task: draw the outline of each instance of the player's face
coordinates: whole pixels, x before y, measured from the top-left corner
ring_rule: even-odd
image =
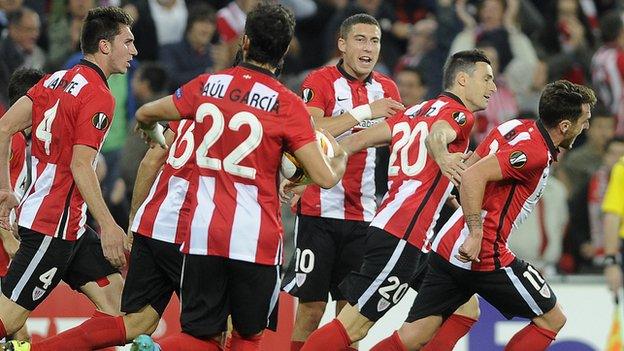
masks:
[[[485,109],[491,96],[497,89],[493,77],[492,67],[488,64],[484,62],[477,62],[475,65],[475,70],[471,75],[467,75],[466,84],[466,99],[469,106],[468,106],[473,112]]]
[[[137,50],[134,43],[134,37],[128,26],[122,25],[120,32],[114,39],[112,43],[112,48],[110,52],[110,59],[111,73],[118,73],[125,74],[130,66],[130,62],[137,53]]]
[[[577,121],[564,133],[564,139],[559,146],[566,149],[570,149],[572,146],[576,138],[580,135],[583,130],[588,129],[590,125],[589,121],[591,117],[591,110],[589,104],[583,104],[581,110],[581,115]]]
[[[348,33],[346,38],[339,38],[338,43],[339,49],[343,55],[344,63],[344,69],[350,74],[360,79],[364,78],[373,71],[378,59],[381,45],[380,41],[381,37],[380,29],[376,25],[359,23],[352,26]]]

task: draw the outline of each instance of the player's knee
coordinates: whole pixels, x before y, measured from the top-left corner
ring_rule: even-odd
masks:
[[[298,313],[296,322],[300,328],[313,331],[313,330],[317,329],[320,322],[324,313],[326,302],[314,302],[312,303],[306,303],[300,304],[300,307],[298,309]]]
[[[561,330],[567,322],[567,318],[564,313],[560,306],[557,304],[554,308],[542,316],[538,319],[534,321],[538,326],[544,328],[557,332]]]
[[[474,320],[478,320],[480,316],[480,308],[479,304],[478,299],[475,295],[471,299],[458,310],[459,314],[472,319]]]

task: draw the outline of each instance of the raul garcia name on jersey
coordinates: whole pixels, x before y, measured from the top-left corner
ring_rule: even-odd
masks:
[[[233,75],[218,74],[216,75],[211,75],[208,79],[202,90],[202,95],[220,99],[226,98],[234,102],[242,103],[252,107],[277,114],[279,109],[279,95],[276,91],[261,83],[256,82],[249,91],[244,91],[236,88],[228,91],[228,88],[233,78]],[[248,75],[249,79],[252,77]],[[245,75],[243,78],[247,78]]]

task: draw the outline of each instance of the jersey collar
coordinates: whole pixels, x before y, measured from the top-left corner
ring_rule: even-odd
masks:
[[[87,60],[83,59],[81,59],[79,63],[80,64],[88,67],[92,69],[101,77],[103,81],[106,85],[108,88],[108,85],[106,77],[104,73],[100,67],[93,63]]]
[[[273,78],[276,78],[276,75],[272,72],[269,70],[252,64],[247,62],[242,62],[238,65],[241,67],[256,71],[270,76]]]
[[[336,65],[338,71],[347,79],[351,81],[357,81],[357,78],[356,78],[352,76],[344,70],[343,66],[342,68],[344,62],[341,58]],[[371,83],[372,79],[373,72],[372,72],[364,79],[364,83]]]
[[[463,106],[466,107],[462,100],[459,97],[452,93],[447,91],[440,93],[441,96],[445,96],[452,99],[456,101]]]
[[[543,124],[541,120],[538,119],[536,122],[537,127],[548,146],[550,153],[553,155],[554,161],[557,161],[557,157],[559,153],[559,148],[555,146],[548,132]]]

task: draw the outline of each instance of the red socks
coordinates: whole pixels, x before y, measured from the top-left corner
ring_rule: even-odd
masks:
[[[2,321],[0,319],[0,339],[2,339],[6,337],[7,335],[5,327]]]
[[[291,341],[290,347],[290,351],[300,351],[303,346],[305,342],[303,341]]]
[[[262,339],[262,335],[258,335],[247,338],[242,338],[236,331],[232,331],[231,351],[260,351],[260,343]]]
[[[546,349],[556,337],[557,333],[540,327],[532,323],[531,323],[515,334],[509,342],[504,350],[507,351],[524,351],[528,350],[535,351],[541,351]]]
[[[407,349],[402,342],[399,337],[398,332],[395,331],[391,336],[381,341],[374,346],[370,351],[407,351]]]
[[[190,350],[199,351],[221,351],[222,349],[220,344],[215,340],[202,340],[181,332],[164,338],[157,341],[163,351],[186,351]]]
[[[67,345],[71,345],[71,350],[89,350],[98,349],[110,346],[124,345],[126,342],[125,327],[122,316],[115,317],[105,314],[101,313],[95,313],[93,317],[87,320],[77,327],[71,329],[31,345],[31,351],[60,351],[67,350]]]
[[[334,319],[334,320],[313,332],[300,350],[303,351],[327,351],[342,350],[348,347],[352,343],[344,327],[338,319]]]
[[[420,351],[452,351],[459,339],[460,339],[467,334],[476,320],[471,318],[455,314],[454,314],[445,320],[434,336]]]

